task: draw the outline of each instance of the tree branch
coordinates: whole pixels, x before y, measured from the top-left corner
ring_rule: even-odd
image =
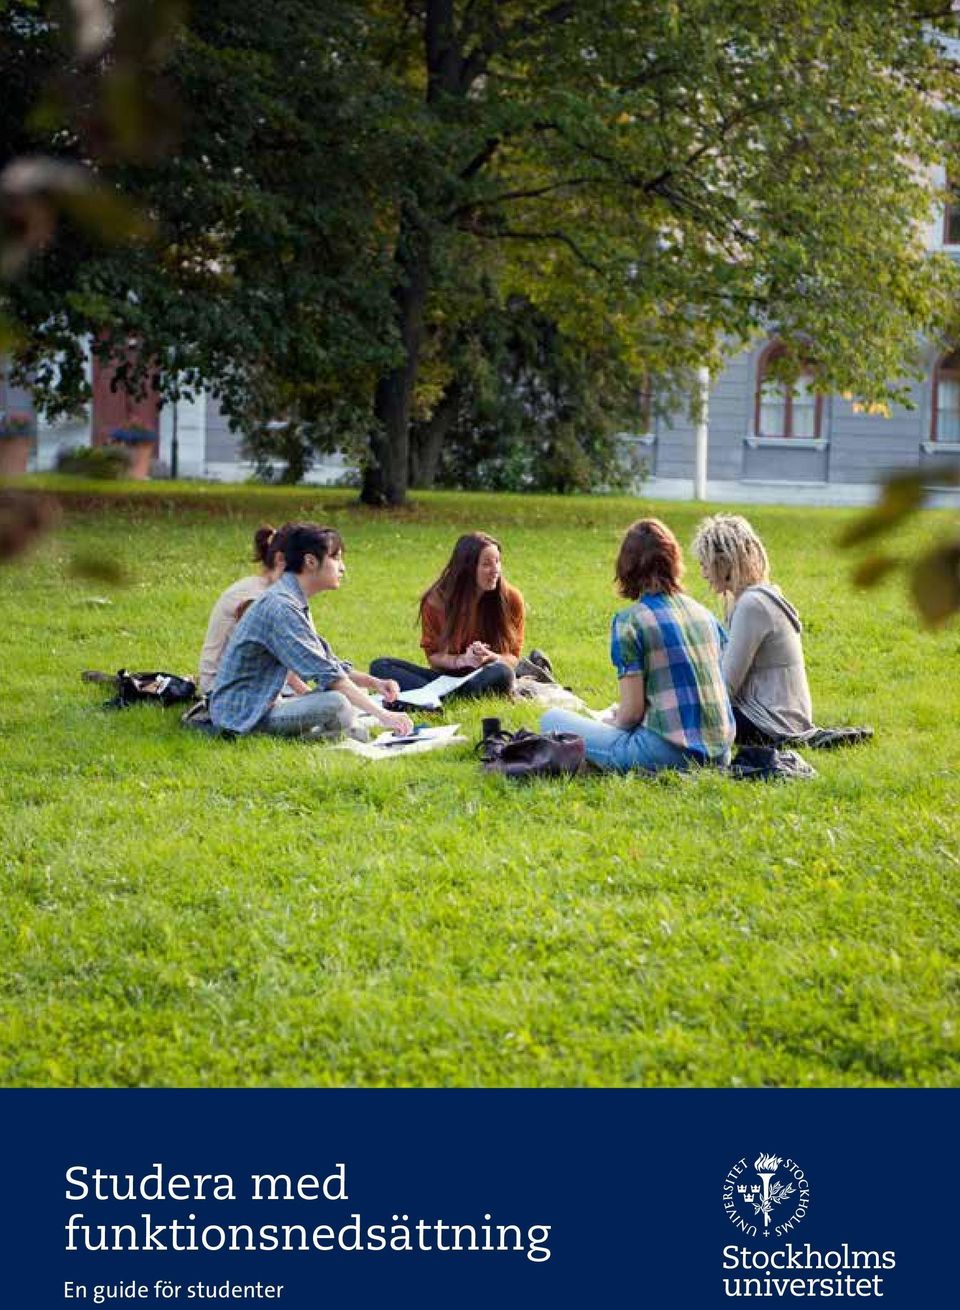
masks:
[[[591,179],[585,178],[570,178],[536,188],[513,190],[483,199],[478,199],[457,207],[446,216],[443,221],[448,222],[509,201],[523,199],[535,199],[561,190],[578,187],[588,184]]]
[[[576,258],[579,263],[601,276],[605,276],[605,270],[588,256],[574,240],[565,233],[559,230],[539,232],[539,231],[498,228],[494,230],[485,230],[481,228],[469,227],[462,229],[474,236],[491,240],[506,239],[535,242],[558,242],[566,246]]]
[[[459,174],[460,180],[467,182],[472,180],[493,157],[501,143],[501,137],[492,137],[487,140],[483,147],[478,153],[465,167]]]

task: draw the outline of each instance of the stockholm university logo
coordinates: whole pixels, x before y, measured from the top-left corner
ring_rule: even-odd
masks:
[[[747,1236],[781,1237],[793,1230],[805,1217],[809,1203],[810,1187],[803,1170],[794,1160],[768,1154],[759,1154],[750,1167],[746,1158],[742,1158],[732,1167],[724,1181],[723,1202],[728,1220]]]

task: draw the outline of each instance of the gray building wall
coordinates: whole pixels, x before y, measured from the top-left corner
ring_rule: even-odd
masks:
[[[709,401],[708,494],[712,498],[778,499],[828,503],[869,501],[876,483],[892,471],[923,469],[937,486],[939,473],[948,465],[960,462],[960,445],[930,441],[935,352],[928,353],[925,377],[909,386],[913,408],[893,406],[889,417],[855,411],[853,403],[837,395],[823,398],[819,439],[761,438],[756,434],[755,407],[759,363],[768,343],[762,343],[735,356],[712,382]],[[695,426],[684,412],[657,421],[653,437],[646,444],[646,460],[651,473],[646,489],[649,495],[689,495],[695,467]]]
[[[241,437],[239,433],[231,431],[226,417],[221,411],[218,403],[212,396],[207,396],[205,417],[206,427],[205,459],[207,464],[216,463],[240,463],[243,458],[240,448],[241,444]]]

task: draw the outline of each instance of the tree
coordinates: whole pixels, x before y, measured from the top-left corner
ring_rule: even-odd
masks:
[[[439,484],[466,489],[564,492],[623,487],[635,481],[640,471],[625,455],[619,436],[650,416],[651,398],[648,388],[638,388],[634,368],[617,354],[614,341],[576,341],[562,334],[554,322],[523,297],[513,296],[503,305],[492,299],[483,313],[456,327],[451,339],[432,340],[420,373],[427,380],[417,391],[428,401],[434,373],[440,373],[440,400],[422,405],[423,415],[415,413],[410,432],[411,485],[415,487]]]
[[[100,168],[119,193],[139,197],[154,221],[157,241],[132,255],[62,243],[34,261],[10,298],[29,362],[55,402],[76,376],[44,367],[57,353],[68,361],[77,332],[106,328],[99,348],[108,353],[133,333],[142,344],[143,371],[163,358],[168,388],[206,378],[238,421],[263,410],[263,397],[278,397],[305,442],[366,445],[363,500],[397,505],[424,464],[420,440],[463,398],[463,382],[445,349],[478,336],[491,286],[495,305],[523,304],[552,324],[572,359],[597,349],[639,388],[651,374],[669,388],[774,324],[789,348],[781,367],[813,362],[822,387],[881,403],[899,395],[896,380],[911,371],[917,334],[943,331],[958,279],[951,263],[924,255],[922,233],[933,203],[929,166],[949,156],[956,128],[945,106],[959,103],[957,73],[927,21],[954,22],[935,0],[766,0],[420,0],[278,0],[267,8],[245,0],[205,0],[180,29],[169,74],[181,106],[182,148],[148,168],[110,158]],[[3,11],[8,53],[25,58],[22,34],[8,18],[21,4]],[[73,146],[34,117],[29,131],[69,155]]]
[[[403,358],[377,382],[378,427],[363,498],[395,504],[405,497],[411,415],[432,305],[448,298],[461,270],[482,259],[503,290],[521,292],[575,339],[613,335],[643,374],[673,376],[739,345],[773,321],[797,358],[816,361],[823,388],[853,391],[874,402],[889,398],[911,363],[916,334],[943,323],[956,280],[952,267],[924,256],[919,231],[933,200],[926,167],[945,155],[953,128],[943,104],[957,101],[954,69],[924,24],[922,6],[886,0],[868,6],[815,0],[747,6],[728,0],[499,3],[428,0],[404,5],[406,40],[389,46],[393,75],[421,98],[410,192],[398,212],[393,300]]]
[[[155,387],[169,400],[202,383],[213,388],[227,413],[255,439],[269,417],[288,420],[316,446],[340,446],[367,438],[373,382],[394,357],[389,312],[389,258],[378,200],[380,182],[390,186],[391,161],[384,137],[372,127],[391,93],[375,84],[375,68],[359,54],[366,34],[356,8],[288,2],[266,7],[248,0],[206,0],[180,28],[165,70],[179,111],[180,145],[148,159],[92,153],[96,176],[111,193],[134,198],[153,225],[151,239],[122,247],[93,240],[66,217],[57,241],[48,242],[6,294],[20,341],[18,358],[48,410],[69,408],[85,398],[82,338],[93,335],[98,355],[119,362],[118,383],[130,390]],[[65,59],[55,6],[13,4],[3,16],[8,42],[0,50],[27,69],[17,83],[0,78],[0,113],[21,125],[19,140],[6,142],[5,154],[44,144],[74,160],[86,145],[51,111],[38,116],[25,90],[62,68]]]

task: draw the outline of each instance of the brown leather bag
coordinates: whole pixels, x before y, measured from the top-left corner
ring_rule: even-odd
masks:
[[[502,732],[486,736],[478,748],[485,771],[513,778],[570,775],[576,774],[582,767],[585,757],[585,743],[582,737],[569,733],[534,733],[522,728],[515,733]]]

